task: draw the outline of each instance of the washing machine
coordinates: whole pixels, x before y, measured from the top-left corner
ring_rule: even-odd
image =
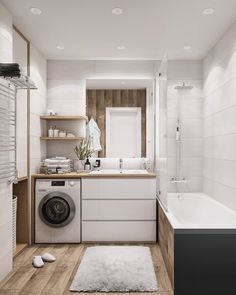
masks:
[[[35,243],[79,243],[81,234],[80,207],[81,202],[80,193],[80,180],[76,179],[37,179],[35,189]]]

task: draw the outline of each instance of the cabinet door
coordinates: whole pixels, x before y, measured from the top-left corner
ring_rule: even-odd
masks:
[[[82,226],[82,241],[85,242],[152,242],[156,241],[156,221],[112,221],[108,222],[104,221],[83,221]]]
[[[82,219],[87,221],[96,220],[110,221],[115,220],[130,220],[139,221],[143,220],[150,221],[156,221],[156,200],[83,200]]]
[[[17,94],[17,117],[16,115],[17,121],[16,120],[17,128],[17,135],[16,139],[17,143],[17,164],[18,176],[19,178],[27,176],[27,90],[19,90]],[[27,75],[27,42],[13,29],[13,60],[21,66],[23,72]]]
[[[118,178],[120,177],[114,178],[107,178],[84,178],[82,181],[82,195],[83,199],[156,199],[156,183],[155,178]]]

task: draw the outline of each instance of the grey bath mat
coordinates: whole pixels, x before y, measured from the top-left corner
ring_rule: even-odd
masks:
[[[70,288],[71,291],[84,292],[126,292],[131,291],[150,292],[157,291],[157,283],[151,256],[150,251],[148,247],[134,246],[97,246],[95,247],[91,247],[87,249]]]

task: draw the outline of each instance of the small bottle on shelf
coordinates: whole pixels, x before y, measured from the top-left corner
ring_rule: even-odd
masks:
[[[54,133],[52,126],[51,125],[48,131],[48,137],[51,137],[49,138],[53,137]]]
[[[58,137],[59,135],[59,130],[55,127],[57,126],[54,126],[53,135],[54,137]]]

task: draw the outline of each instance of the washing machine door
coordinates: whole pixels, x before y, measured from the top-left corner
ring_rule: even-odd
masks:
[[[76,210],[74,202],[70,196],[62,192],[59,192],[55,191],[57,192],[52,192],[44,196],[41,201],[38,208],[39,212],[39,215],[42,221],[46,224],[51,227],[63,227],[70,223],[73,219],[75,215],[75,210]]]

